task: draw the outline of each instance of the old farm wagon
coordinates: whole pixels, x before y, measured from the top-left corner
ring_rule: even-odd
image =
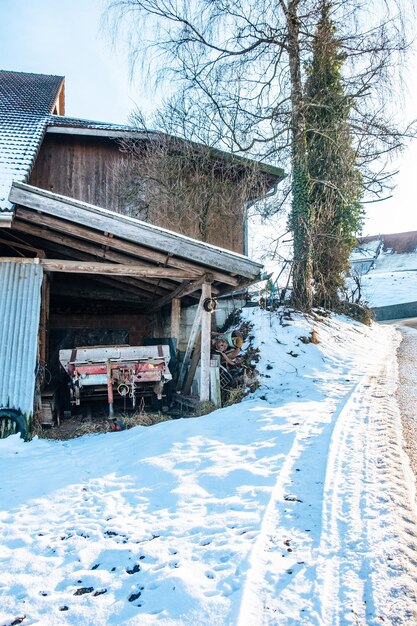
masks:
[[[210,346],[212,313],[218,296],[239,290],[259,278],[262,266],[245,256],[245,210],[240,204],[233,215],[229,208],[222,217],[223,228],[208,229],[205,242],[187,235],[193,230],[188,220],[183,233],[178,226],[175,231],[126,215],[129,211],[121,205],[115,163],[127,160],[120,139],[139,136],[137,129],[64,117],[64,80],[60,77],[0,71],[0,418],[1,437],[18,430],[29,437],[33,418],[47,425],[82,407],[91,412],[102,402],[110,415],[117,401],[134,407],[142,397],[156,403],[168,393],[180,392],[189,373],[194,346],[200,346],[198,394],[201,401],[210,401]],[[262,194],[272,189],[284,177],[281,169],[261,166]],[[249,164],[245,161],[237,164],[229,183],[236,186]],[[259,181],[248,193],[247,203],[261,195]],[[185,308],[193,311],[191,324],[185,326]],[[212,158],[220,162],[230,157],[217,151]],[[149,136],[139,137],[145,151]]]

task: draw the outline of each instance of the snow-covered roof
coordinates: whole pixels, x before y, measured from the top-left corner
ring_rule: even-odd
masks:
[[[28,178],[48,124],[64,78],[59,76],[6,71],[0,70],[0,212],[9,211],[12,206],[8,200],[9,192],[13,181],[25,182]]]
[[[370,241],[360,242],[358,244],[352,251],[350,257],[351,263],[358,263],[371,260],[375,258],[379,251],[381,244],[381,239],[378,238]]]
[[[350,261],[356,275],[361,275],[362,298],[373,308],[378,308],[417,302],[417,231],[410,232],[379,235],[362,239],[351,254]],[[347,285],[351,285],[349,279]]]
[[[48,128],[49,132],[53,132],[54,128],[58,132],[63,132],[65,128],[72,129],[100,130],[122,132],[126,133],[139,132],[137,127],[126,125],[90,120],[58,115],[53,115],[49,117]],[[149,135],[149,131],[145,134]]]

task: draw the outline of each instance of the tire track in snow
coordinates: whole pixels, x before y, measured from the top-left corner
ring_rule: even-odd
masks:
[[[326,436],[329,441],[334,424],[331,418],[334,408],[334,399],[329,399],[321,403],[320,408],[316,405],[297,431],[294,441],[278,474],[267,506],[264,511],[259,533],[248,559],[245,581],[242,589],[240,602],[235,620],[228,622],[237,626],[260,626],[268,624],[283,624],[275,609],[277,589],[285,587],[291,567],[296,560],[292,559],[288,561],[282,558],[282,542],[289,534],[283,518],[286,512],[286,495],[293,487],[298,465],[311,441],[318,437]],[[311,552],[310,544],[303,547],[307,553]],[[323,415],[322,420],[317,417],[318,413]],[[294,624],[300,625],[297,620]]]
[[[417,588],[416,513],[407,483],[411,484],[407,460],[403,452],[399,412],[394,396],[397,378],[396,361],[392,359],[390,343],[377,372],[367,373],[338,405],[327,427],[314,415],[308,418],[298,433],[277,478],[262,520],[261,528],[248,560],[246,575],[236,619],[227,623],[239,626],[330,626],[392,624],[417,624],[416,603]],[[295,505],[289,514],[284,496],[302,478],[296,472],[308,445],[308,439],[317,452],[328,455],[322,472],[324,484],[321,510],[316,515],[321,521],[321,534],[317,537],[301,534],[300,518],[306,519],[307,503]],[[283,540],[289,536],[295,537],[291,559],[283,559]],[[315,477],[306,476],[310,484],[321,475],[317,469]],[[323,403],[322,412],[331,411],[329,404]],[[375,571],[383,574],[377,578]]]
[[[394,397],[397,375],[395,362],[386,360],[377,375],[368,375],[357,388],[339,416],[333,434],[328,461],[323,502],[322,535],[318,551],[315,593],[320,599],[320,623],[331,626],[341,626],[347,624],[417,624],[416,601],[417,564],[415,511],[407,484],[409,470],[402,447],[399,412]],[[374,571],[383,572],[377,579]]]

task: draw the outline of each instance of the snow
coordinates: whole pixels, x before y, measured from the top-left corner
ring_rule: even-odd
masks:
[[[417,271],[376,272],[372,270],[361,278],[361,284],[363,299],[372,307],[378,307],[390,305],[400,304],[417,301]]]
[[[375,239],[370,241],[359,243],[361,244],[354,248],[350,255],[351,262],[365,261],[373,259],[381,246],[381,239]]]
[[[362,300],[367,302],[370,307],[378,307],[417,301],[417,252],[405,253],[396,253],[390,249],[385,251],[381,249],[375,261],[374,267],[361,277]],[[370,260],[380,244],[380,240],[375,240],[362,245],[352,255],[351,260]],[[351,280],[347,280],[348,288],[351,284]]]
[[[261,352],[261,387],[241,403],[198,418],[186,418],[116,433],[97,434],[63,442],[36,439],[26,444],[16,436],[0,441],[0,624],[9,626],[24,616],[23,625],[129,625],[274,626],[416,624],[417,564],[414,480],[403,449],[400,417],[395,397],[397,378],[396,351],[401,336],[391,327],[374,324],[370,328],[341,316],[309,317],[294,313],[285,316],[253,308],[244,310]],[[316,329],[320,343],[304,343]]]

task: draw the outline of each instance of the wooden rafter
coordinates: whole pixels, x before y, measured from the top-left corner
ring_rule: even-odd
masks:
[[[179,234],[129,217],[119,213],[101,208],[72,198],[65,197],[43,189],[37,188],[27,184],[14,182],[9,195],[9,200],[16,204],[65,221],[72,225],[68,229],[83,223],[92,233],[107,232],[130,242],[143,246],[152,251],[163,251],[167,254],[172,254],[175,259],[179,258],[193,264],[203,266],[206,270],[223,272],[227,275],[233,274],[252,279],[263,269],[261,265],[240,255]]]
[[[201,288],[201,285],[206,281],[212,279],[212,275],[206,273],[196,280],[187,280],[182,283],[174,290],[170,293],[164,296],[152,304],[148,311],[150,313],[159,309],[168,304],[175,298],[180,298],[191,295]],[[219,290],[214,289],[212,294],[216,295]]]
[[[130,285],[135,289],[137,294],[141,292],[146,292],[153,295],[154,298],[156,294],[162,296],[169,292],[175,287],[176,283],[158,279],[156,284],[155,280],[133,277],[113,277],[119,282],[118,287]],[[52,243],[49,238],[45,247],[48,253],[56,253],[56,255],[68,259],[74,259],[82,261],[96,261],[96,256],[93,251],[98,249],[93,246],[91,248],[92,252],[85,253],[72,248],[67,245],[64,248],[58,244]],[[117,258],[117,262],[122,262],[126,258],[128,263],[132,262],[131,257],[119,256],[115,254]],[[107,260],[116,260],[111,258],[111,253],[110,257],[106,257]],[[104,280],[108,281],[111,279],[107,278]]]
[[[119,276],[133,276],[149,278],[157,278],[161,277],[177,279],[186,279],[191,278],[195,275],[189,272],[173,268],[168,268],[148,266],[141,264],[119,264],[99,262],[78,261],[55,259],[41,259],[40,263],[43,267],[45,271],[51,271],[55,272],[93,274]]]
[[[170,267],[186,270],[193,273],[198,277],[206,269],[186,260],[178,258],[156,250],[148,248],[137,243],[133,243],[124,239],[99,232],[77,224],[66,222],[56,217],[36,212],[30,209],[18,206],[15,212],[16,218],[38,225],[42,225],[61,233],[70,234],[75,237],[111,248],[149,261],[150,262],[164,265],[168,263]],[[210,267],[210,272],[213,274],[214,280],[236,287],[239,285],[239,279],[227,273],[216,270],[214,272]],[[43,236],[47,237],[46,232]]]

